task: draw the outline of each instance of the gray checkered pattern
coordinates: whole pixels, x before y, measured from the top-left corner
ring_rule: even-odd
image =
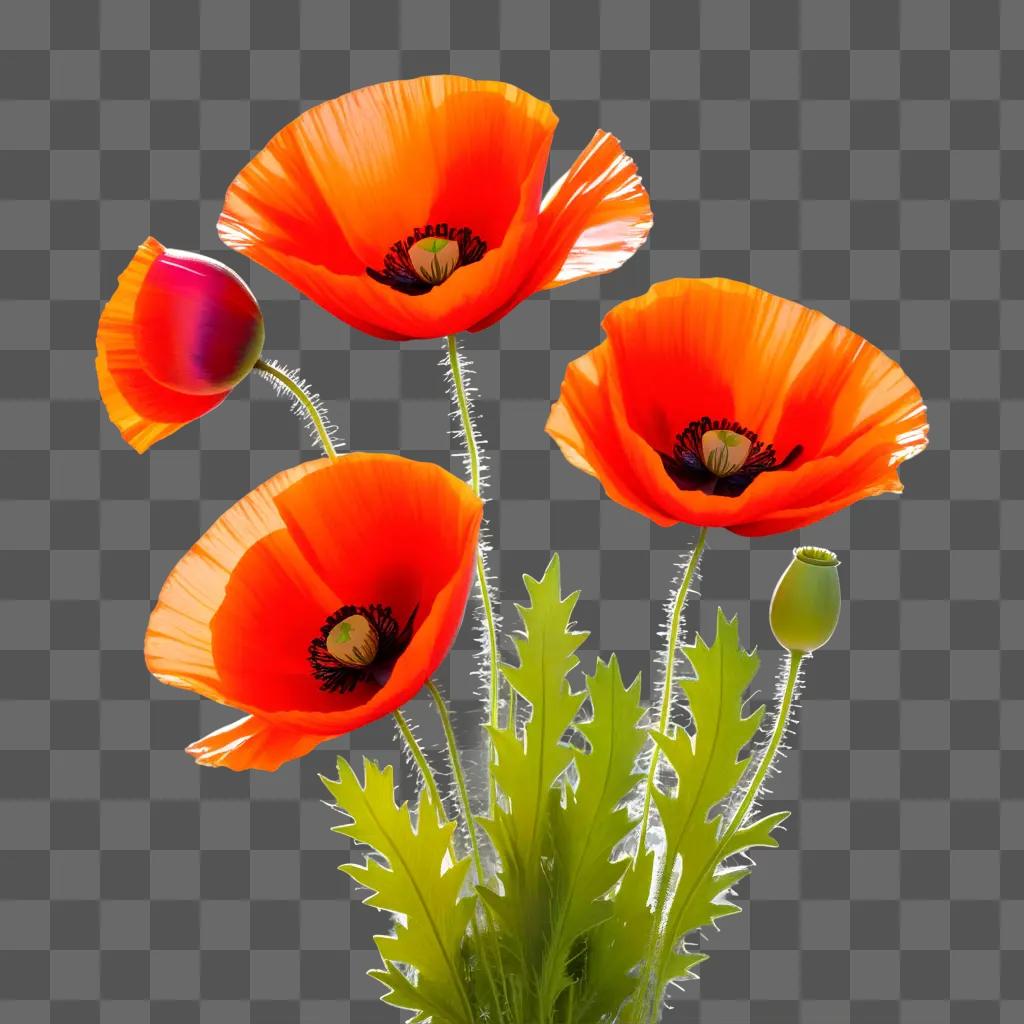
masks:
[[[648,181],[657,215],[650,246],[615,274],[530,300],[489,332],[466,340],[478,368],[483,430],[495,454],[491,514],[509,599],[520,571],[541,571],[552,548],[563,552],[565,579],[582,588],[581,623],[645,674],[674,560],[693,531],[656,529],[610,502],[554,452],[541,427],[567,361],[597,342],[600,312],[661,277],[720,274],[749,280],[822,309],[901,357],[931,406],[932,447],[905,469],[906,497],[871,500],[804,531],[802,538],[840,551],[848,603],[837,639],[813,662],[798,741],[771,803],[795,811],[783,849],[760,856],[745,911],[709,940],[715,954],[666,1019],[714,1024],[872,1022],[1007,1024],[1024,1019],[1024,158],[1024,5],[1017,0],[505,0],[1,0],[0,5],[0,394],[2,565],[0,572],[0,1019],[13,1024],[309,1024],[398,1020],[366,978],[380,917],[352,901],[316,772],[332,770],[328,748],[269,776],[196,769],[181,747],[229,718],[224,709],[148,682],[139,648],[151,600],[181,551],[244,490],[294,462],[304,446],[300,428],[260,381],[244,385],[215,412],[140,459],[121,442],[98,405],[92,363],[96,317],[136,244],[150,231],[166,244],[215,254],[248,275],[268,317],[268,353],[304,368],[352,445],[448,462],[450,445],[437,342],[387,344],[346,329],[276,279],[221,249],[213,229],[226,183],[275,130],[311,103],[377,80],[442,71],[507,79],[551,100],[561,118],[552,165],[559,174],[599,125],[620,135]],[[748,542],[719,531],[710,540],[700,622],[721,602],[764,649],[766,688],[776,665],[766,601],[796,535]],[[474,730],[469,628],[453,654],[451,687],[464,733]],[[396,758],[393,730],[385,721],[332,746]],[[419,701],[411,711],[436,747],[438,727]]]

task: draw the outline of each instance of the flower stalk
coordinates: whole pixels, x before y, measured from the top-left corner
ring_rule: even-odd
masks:
[[[446,337],[448,370],[452,379],[456,409],[466,450],[465,454],[471,485],[475,495],[482,496],[483,483],[481,447],[472,414],[472,407],[465,379],[466,363],[458,348],[456,336],[450,335]],[[497,631],[498,623],[487,570],[485,542],[481,539],[476,556],[476,575],[482,610],[485,639],[486,670],[488,681],[488,722],[491,728],[498,727],[498,712],[500,700]]]
[[[730,856],[731,844],[737,832],[749,818],[760,800],[764,784],[772,773],[784,739],[790,728],[793,709],[800,678],[800,668],[804,655],[797,653],[790,656],[772,729],[756,767],[735,789],[740,803],[721,831],[718,842],[710,856],[692,874],[683,863],[683,873],[675,893],[671,892],[668,864],[658,889],[653,918],[653,952],[640,967],[640,982],[637,992],[639,1013],[630,1018],[632,1024],[656,1024],[662,1016],[661,992],[657,979],[658,965],[667,954],[666,943],[675,939],[668,916],[678,921],[685,920],[697,895],[706,884],[709,877]]]
[[[674,598],[672,602],[665,659],[665,676],[662,688],[657,732],[664,735],[671,717],[678,646],[684,609],[706,541],[708,527],[701,527]],[[650,811],[661,754],[660,747],[654,745],[645,781],[638,843],[634,857],[635,862],[641,856],[646,848]]]
[[[486,882],[477,834],[477,823],[470,804],[468,789],[457,743],[446,702],[433,681],[428,681],[426,686],[436,707],[448,747],[450,762],[470,842],[477,886],[483,886]],[[494,929],[494,922],[490,911],[484,903],[483,909],[487,924],[491,950],[482,951],[481,959],[492,995],[497,1005],[508,1007],[510,1003],[502,960],[500,945]],[[492,950],[502,987],[502,994],[499,996],[490,962]],[[471,920],[474,937],[479,945],[481,940],[475,914]]]
[[[396,709],[393,714],[409,753],[415,763],[432,802],[436,808],[439,820],[445,820],[446,816],[441,796],[435,777],[423,750],[409,722],[401,709]]]
[[[477,834],[477,824],[470,805],[469,795],[460,755],[449,712],[443,697],[433,681],[428,681],[426,687],[436,707],[441,723],[449,753],[450,763],[465,821],[471,848],[474,866],[479,884],[483,883],[485,879]]]
[[[261,358],[255,363],[254,370],[264,376],[279,394],[287,393],[293,399],[293,410],[306,422],[311,434],[319,443],[327,457],[333,460],[338,458],[336,447],[336,427],[327,420],[325,407],[318,394],[312,393],[297,371],[290,370],[273,361],[267,361]]]

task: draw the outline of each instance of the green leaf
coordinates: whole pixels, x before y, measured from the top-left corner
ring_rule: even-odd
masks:
[[[588,743],[588,752],[576,752],[577,784],[566,791],[564,801],[556,798],[551,803],[552,856],[549,877],[550,932],[546,938],[544,957],[538,984],[541,1020],[547,1020],[563,991],[573,982],[567,967],[572,950],[585,935],[611,915],[612,902],[604,898],[619,881],[630,861],[627,856],[613,861],[614,851],[627,837],[635,824],[626,808],[621,805],[640,777],[635,766],[646,736],[638,726],[644,712],[640,702],[639,676],[628,688],[624,686],[616,657],[606,663],[598,660],[593,676],[585,679],[592,709],[591,719],[576,726]]]
[[[392,769],[364,759],[364,785],[344,758],[338,757],[339,779],[322,781],[350,821],[333,829],[378,852],[384,861],[368,855],[362,864],[344,864],[340,869],[371,891],[363,903],[399,916],[393,934],[374,936],[384,967],[368,972],[388,989],[382,1001],[415,1012],[408,1024],[417,1024],[428,1020],[476,1024],[463,967],[462,946],[472,915],[473,899],[459,896],[469,868],[468,857],[450,862],[450,848],[455,822],[442,821],[425,787],[420,792],[414,826],[408,803],[396,804]]]
[[[648,905],[652,886],[655,859],[653,851],[643,851],[634,863],[630,863],[611,901],[611,915],[594,930],[587,942],[584,975],[579,984],[573,1013],[566,1024],[593,1024],[597,1021],[615,1019],[620,1007],[634,992],[637,982],[633,972],[643,958],[653,926],[654,916]]]
[[[682,681],[688,700],[693,733],[680,729],[671,735],[652,734],[677,776],[675,792],[656,792],[654,799],[665,831],[665,859],[662,872],[681,871],[678,884],[664,907],[660,928],[654,928],[645,955],[647,984],[641,983],[641,999],[660,998],[670,982],[686,977],[702,956],[684,947],[686,936],[739,909],[726,898],[730,890],[750,871],[750,864],[723,867],[724,862],[757,846],[777,846],[771,833],[788,815],[776,814],[748,822],[727,839],[721,811],[743,779],[751,756],[740,757],[757,732],[765,708],[744,715],[745,694],[756,673],[760,657],[740,647],[737,618],[728,619],[719,608],[716,639],[710,648],[700,636],[686,652],[696,676]]]
[[[493,809],[492,817],[480,819],[500,858],[501,892],[481,887],[479,891],[503,929],[514,968],[531,987],[535,986],[550,920],[549,884],[544,871],[544,861],[550,858],[551,839],[550,812],[552,789],[571,765],[576,751],[564,739],[586,695],[571,693],[566,677],[579,662],[575,652],[588,634],[572,629],[571,615],[579,594],[561,597],[559,559],[554,556],[540,581],[524,575],[530,603],[517,607],[524,627],[514,640],[520,664],[502,668],[512,688],[531,706],[531,714],[521,737],[512,723],[490,730],[497,758],[493,771],[504,801]]]

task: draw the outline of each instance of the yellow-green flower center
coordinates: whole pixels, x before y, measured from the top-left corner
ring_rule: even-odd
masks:
[[[353,668],[362,668],[373,662],[379,647],[379,639],[377,631],[372,624],[364,615],[357,613],[351,615],[334,625],[328,634],[325,641],[328,653],[341,664]]]
[[[752,443],[750,438],[729,429],[708,430],[701,439],[702,458],[707,469],[717,477],[728,477],[744,466],[749,455]]]
[[[393,244],[385,254],[382,268],[366,267],[366,273],[374,280],[407,295],[415,296],[424,295],[448,279],[459,268],[482,260],[488,245],[467,226],[458,227],[446,222],[436,222],[416,228]]]
[[[409,258],[414,270],[419,278],[428,284],[437,285],[447,279],[459,264],[460,251],[458,242],[452,239],[434,236],[422,238],[409,248]]]
[[[704,417],[690,422],[677,436],[671,454],[660,452],[663,465],[670,478],[681,490],[696,490],[719,497],[735,498],[742,494],[758,475],[789,468],[803,452],[802,445],[795,445],[786,457],[778,462],[774,446],[761,441],[755,432],[732,419]]]

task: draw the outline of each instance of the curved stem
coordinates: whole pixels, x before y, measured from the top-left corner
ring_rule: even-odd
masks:
[[[459,353],[455,336],[450,334],[446,339],[448,362],[455,389],[455,395],[469,463],[470,482],[475,495],[481,496],[482,487],[479,446],[463,377],[461,357]],[[489,723],[492,728],[498,728],[499,680],[496,622],[482,547],[476,556],[476,572],[485,622],[487,636],[489,684]],[[510,706],[511,717],[509,721],[514,721],[514,707]]]
[[[444,807],[434,775],[426,759],[424,752],[401,709],[396,709],[393,714],[403,738],[418,768],[425,786],[441,820],[446,820]]]
[[[482,550],[478,550],[476,558],[476,570],[487,634],[489,669],[489,722],[492,727],[498,727],[498,667],[496,623]],[[510,714],[514,719],[514,704],[510,704]],[[514,701],[514,691],[510,692]]]
[[[456,390],[456,397],[468,455],[472,490],[479,497],[481,493],[479,448],[474,425],[471,417],[468,400],[462,375],[461,358],[458,351],[456,337],[449,334],[446,338],[449,364]]]
[[[673,695],[676,659],[682,615],[692,583],[695,571],[705,544],[708,527],[701,527],[678,589],[672,606],[667,643],[665,674],[661,697],[661,704],[658,722],[658,731],[664,735],[669,722]],[[658,765],[660,760],[660,748],[655,744],[644,787],[644,794],[639,839],[634,859],[638,860],[644,851],[649,823],[650,811]]]
[[[759,796],[760,790],[766,780],[788,727],[789,716],[795,694],[799,671],[804,655],[800,652],[792,652],[790,656],[787,677],[780,706],[769,742],[758,765],[749,787],[732,820],[719,841],[718,849],[723,850],[728,842],[743,824],[746,817]]]
[[[714,850],[695,877],[686,883],[688,892],[685,899],[673,912],[674,918],[684,917],[694,894],[700,889],[709,873],[717,869],[731,840],[743,824],[755,803],[768,776],[787,730],[800,667],[804,654],[794,651],[790,656],[786,681],[771,735],[742,800],[728,825],[721,834]],[[662,922],[666,907],[668,894],[666,886],[662,891],[655,908],[655,926],[662,929],[661,942],[655,956],[648,964],[647,988],[644,994],[645,1012],[641,1020],[656,1024],[659,1017],[658,993],[653,984],[665,939],[669,937]]]
[[[477,834],[477,824],[470,805],[468,789],[448,709],[441,694],[433,681],[428,680],[426,686],[435,704],[441,722],[449,752],[449,757],[468,831],[478,886],[483,886],[485,879]],[[510,1005],[504,970],[501,964],[501,951],[497,937],[493,932],[493,922],[489,908],[481,901],[485,915],[490,925],[504,998],[504,1005]],[[480,954],[496,1001],[500,1002],[486,954]],[[473,927],[475,937],[480,940],[474,917]]]
[[[469,834],[474,864],[479,884],[483,884],[484,878],[482,863],[477,835],[477,825],[470,805],[467,785],[448,710],[443,698],[433,681],[428,681],[426,686],[436,706],[441,722],[449,752],[449,758]]]
[[[315,428],[321,444],[327,456],[333,460],[338,458],[338,454],[332,442],[322,417],[315,404],[297,383],[284,372],[260,358],[254,366],[255,370],[270,377],[283,387],[288,390],[295,400],[304,410]]]

